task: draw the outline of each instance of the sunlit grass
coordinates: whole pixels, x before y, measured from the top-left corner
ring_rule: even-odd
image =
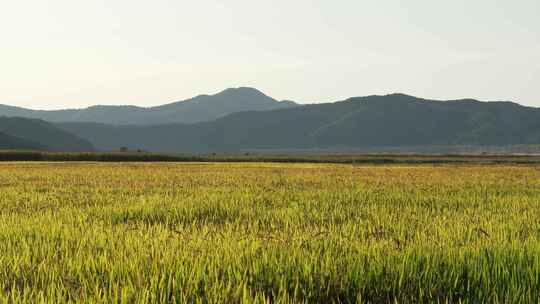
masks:
[[[369,166],[289,164],[192,164],[2,163],[0,169],[0,300],[10,302],[200,302],[209,303],[254,302],[367,302],[375,303],[404,302],[538,302],[540,287],[540,169],[532,166]]]

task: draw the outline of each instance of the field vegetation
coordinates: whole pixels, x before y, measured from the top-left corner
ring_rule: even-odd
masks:
[[[69,162],[73,161],[84,162],[231,162],[235,163],[242,162],[256,163],[260,162],[271,163],[291,163],[356,164],[515,164],[540,165],[540,155],[529,154],[525,155],[490,154],[380,154],[331,154],[327,155],[321,154],[252,154],[248,153],[240,154],[169,154],[131,151],[117,152],[51,152],[15,150],[0,150],[0,161],[26,161]]]
[[[429,302],[496,303],[538,303],[540,287],[540,168],[535,165],[386,165],[247,163],[171,163],[3,162],[0,166],[0,302],[18,303],[83,302],[114,303],[332,303],[425,303]]]

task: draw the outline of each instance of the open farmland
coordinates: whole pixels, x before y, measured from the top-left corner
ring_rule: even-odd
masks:
[[[129,302],[225,303],[248,302],[368,302],[372,303],[415,302],[522,303],[539,301],[540,283],[540,168],[535,165],[390,165],[218,163],[36,163],[9,162],[0,164],[0,302]]]

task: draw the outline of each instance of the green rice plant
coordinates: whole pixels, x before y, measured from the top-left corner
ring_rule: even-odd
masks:
[[[537,303],[540,299],[540,170],[536,166],[456,165],[434,166],[369,166],[326,164],[216,163],[43,163],[4,162],[0,167],[0,302],[15,303],[85,302],[92,303],[480,303]]]

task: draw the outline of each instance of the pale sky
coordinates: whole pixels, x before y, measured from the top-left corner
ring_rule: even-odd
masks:
[[[131,104],[143,106],[159,105],[206,93],[215,93],[228,87],[253,86],[278,99],[290,99],[303,103],[336,101],[355,96],[400,92],[427,98],[450,99],[469,97],[485,100],[512,100],[522,104],[540,107],[540,0],[303,0],[204,0],[190,1],[176,0],[0,0],[0,103],[40,109],[75,108],[98,104]]]

